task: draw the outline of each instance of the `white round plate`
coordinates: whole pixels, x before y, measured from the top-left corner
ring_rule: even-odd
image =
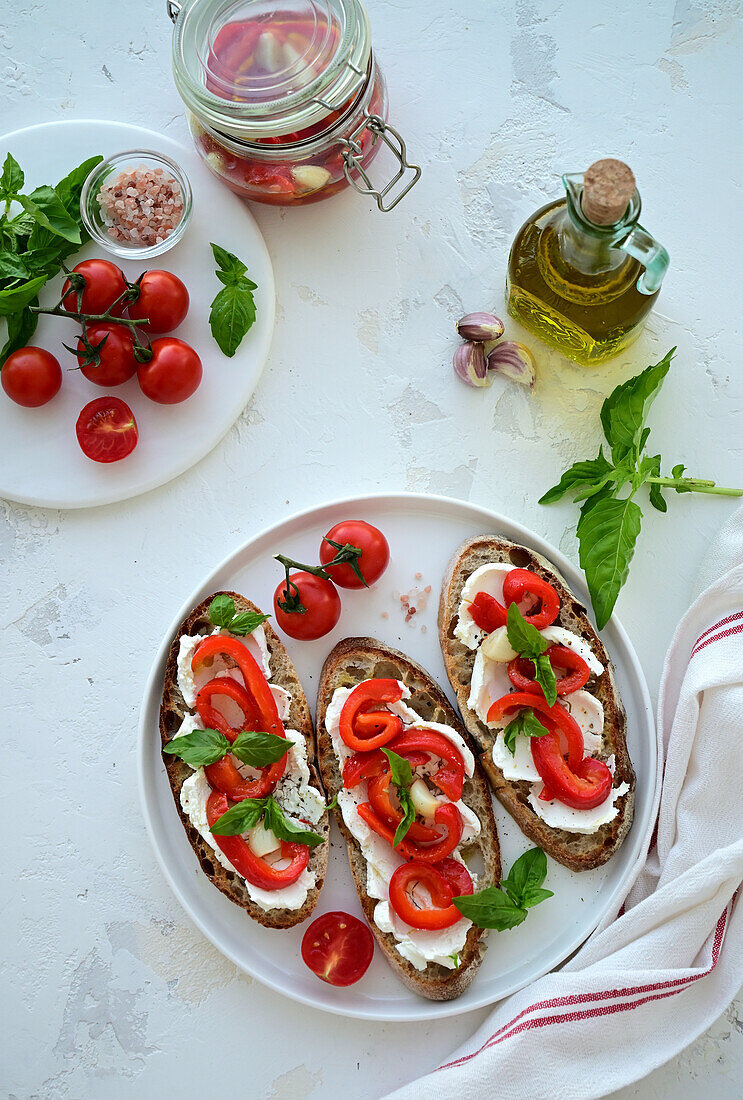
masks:
[[[186,282],[191,300],[188,317],[174,334],[193,346],[201,357],[205,376],[195,395],[179,405],[164,406],[152,402],[142,394],[135,378],[109,390],[88,381],[76,367],[76,361],[61,343],[75,344],[76,323],[56,317],[42,317],[32,341],[57,356],[64,371],[63,388],[49,404],[37,409],[21,409],[0,390],[0,427],[4,457],[0,470],[0,497],[28,504],[68,509],[106,504],[127,499],[168,482],[202,459],[222,438],[245,407],[257,383],[267,357],[274,326],[275,297],[272,265],[262,237],[246,205],[213,177],[195,152],[160,134],[132,125],[109,121],[71,120],[29,127],[3,136],[0,151],[10,151],[26,173],[25,189],[56,182],[85,159],[100,153],[105,157],[129,149],[152,149],[170,156],[186,170],[193,188],[193,215],[182,240],[169,251],[150,260],[119,260],[90,242],[66,262],[72,267],[81,258],[101,256],[119,264],[132,281],[147,267],[171,270]],[[232,359],[223,356],[207,325],[211,302],[221,286],[215,276],[210,241],[222,245],[242,259],[256,285],[257,320]],[[74,427],[80,411],[90,400],[108,394],[119,396],[131,406],[139,427],[139,443],[132,454],[118,463],[100,464],[87,459],[78,446]],[[41,305],[53,306],[61,295],[62,281],[58,276],[43,288]]]
[[[420,1020],[457,1014],[493,1003],[559,965],[586,939],[623,889],[648,827],[657,760],[653,717],[645,679],[633,649],[621,625],[614,619],[601,635],[615,664],[619,689],[627,712],[629,749],[637,774],[635,817],[631,832],[617,855],[605,867],[576,875],[549,859],[546,885],[555,896],[532,910],[524,925],[504,933],[490,932],[484,962],[469,989],[455,1002],[433,1003],[406,990],[377,950],[369,972],[355,985],[341,990],[321,982],[303,965],[299,950],[306,923],[286,932],[264,929],[217,891],[201,872],[177,814],[161,758],[158,716],[165,660],[176,629],[191,608],[213,590],[223,588],[240,591],[266,610],[271,607],[273,592],[282,575],[272,555],[281,551],[300,561],[315,562],[321,538],[334,523],[347,518],[365,518],[385,532],[392,550],[389,570],[370,591],[342,592],[343,610],[339,624],[329,636],[315,642],[286,641],[312,706],[323,658],[343,636],[372,635],[399,648],[424,665],[450,695],[439,648],[436,622],[440,584],[446,564],[464,538],[483,533],[498,533],[538,550],[554,562],[581,600],[588,598],[581,575],[559,552],[517,523],[477,506],[447,498],[401,493],[350,499],[307,510],[254,537],[222,563],[180,609],[156,657],[146,689],[140,720],[140,793],[147,827],[162,869],[185,910],[214,945],[243,970],[290,998],[342,1015],[385,1020]],[[328,872],[315,914],[341,909],[363,916],[348,867],[344,842],[334,825]],[[497,801],[495,806],[504,870],[531,845]],[[418,610],[407,622],[400,596],[411,593]],[[431,585],[425,609],[415,596]]]

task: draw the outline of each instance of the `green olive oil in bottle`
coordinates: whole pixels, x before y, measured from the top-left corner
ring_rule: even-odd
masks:
[[[567,196],[542,206],[520,229],[510,251],[507,282],[508,312],[543,341],[584,366],[596,365],[620,353],[636,339],[657,297],[670,260],[667,252],[638,222],[641,204],[632,170],[618,160],[608,159],[595,162],[586,173],[562,176]]]

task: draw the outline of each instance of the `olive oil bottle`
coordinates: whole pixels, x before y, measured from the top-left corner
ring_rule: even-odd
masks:
[[[541,207],[520,229],[510,251],[507,282],[508,312],[546,343],[584,366],[594,366],[618,354],[636,339],[658,295],[669,261],[668,253],[638,222],[641,204],[632,171],[620,161],[609,159],[594,163],[585,174],[563,175],[566,196]]]

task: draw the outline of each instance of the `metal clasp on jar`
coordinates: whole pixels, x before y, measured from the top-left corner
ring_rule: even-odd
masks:
[[[408,162],[405,142],[399,132],[377,115],[367,114],[364,121],[346,138],[340,142],[343,149],[344,174],[348,183],[352,185],[359,194],[372,196],[376,200],[379,210],[386,213],[392,210],[411,189],[421,176],[421,167]],[[375,188],[362,165],[363,153],[359,140],[364,130],[368,130],[372,135],[374,145],[380,137],[398,160],[401,167],[394,177],[381,189]],[[384,201],[409,170],[414,173],[402,189],[398,191],[388,203]],[[356,171],[363,182],[363,187],[351,176],[351,171]]]

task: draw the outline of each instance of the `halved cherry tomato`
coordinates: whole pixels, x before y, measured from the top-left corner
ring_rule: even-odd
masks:
[[[487,715],[487,722],[499,722],[507,711],[528,707],[539,712],[540,721],[543,715],[552,721],[564,737],[567,746],[568,760],[571,769],[576,770],[583,758],[584,746],[582,730],[577,722],[568,711],[557,703],[550,707],[544,696],[522,692],[515,692],[504,696],[494,702],[489,709]],[[531,738],[532,743],[542,738]],[[549,729],[549,724],[546,720],[543,724]]]
[[[474,600],[470,603],[469,608],[470,615],[477,626],[489,634],[502,626],[506,626],[507,616],[507,609],[489,593],[482,591],[477,593]]]
[[[390,796],[391,773],[383,772],[368,781],[368,796],[369,802],[379,817],[395,831],[403,818],[403,811],[398,807],[393,805]],[[409,826],[404,838],[414,842],[427,842],[438,841],[441,836],[440,830],[413,820]]]
[[[557,678],[556,686],[558,695],[567,695],[583,687],[591,676],[589,666],[581,656],[566,646],[554,645],[545,651],[553,669],[569,669],[568,675]],[[532,660],[522,657],[516,657],[508,664],[508,676],[518,691],[543,694],[542,686],[534,679],[535,665]]]
[[[454,802],[461,800],[465,775],[464,761],[461,754],[447,737],[437,731],[427,729],[409,728],[395,737],[387,746],[402,756],[407,756],[410,752],[416,750],[440,757],[445,763],[431,776],[432,780],[446,796]]]
[[[77,358],[81,368],[81,373],[89,380],[103,387],[110,387],[122,384],[135,375],[138,365],[134,355],[134,341],[131,332],[125,327],[115,324],[88,325],[87,334],[90,342],[95,348],[105,341],[99,351],[100,364],[84,366],[85,358],[85,350],[82,341],[78,339],[77,350]]]
[[[76,433],[79,444],[85,456],[97,462],[106,463],[122,460],[133,451],[138,442],[138,428],[131,409],[125,402],[115,397],[101,397],[90,402],[81,410],[76,423]]]
[[[394,830],[381,819],[369,802],[358,805],[358,815],[380,836],[389,842],[403,858],[420,860],[427,863],[438,863],[450,855],[459,844],[463,831],[463,823],[458,808],[451,803],[443,804],[435,811],[434,822],[446,827],[447,833],[436,843],[423,847],[405,838],[395,847],[394,842]]]
[[[290,594],[295,594],[298,589],[300,602],[306,611],[286,611],[279,606],[279,601],[286,602],[287,580],[280,582],[274,594],[274,610],[277,623],[284,632],[293,638],[301,640],[314,640],[327,634],[336,626],[341,613],[341,602],[337,590],[331,581],[307,572],[301,571],[289,575]]]
[[[560,610],[560,601],[556,591],[549,583],[529,570],[518,568],[508,571],[503,584],[504,603],[508,606],[512,603],[518,603],[530,594],[542,602],[539,611],[528,611],[524,613],[524,619],[540,631],[554,622]]]
[[[163,270],[147,270],[138,282],[139,296],[128,305],[128,316],[134,320],[147,319],[147,323],[141,326],[147,333],[160,334],[172,332],[182,323],[188,312],[190,300],[188,291],[184,283],[173,273]]]
[[[137,372],[138,381],[141,389],[146,396],[157,403],[170,404],[180,403],[190,397],[198,388],[202,380],[203,370],[201,361],[195,350],[185,342],[175,337],[161,337],[151,342],[152,356],[150,360],[139,365]]]
[[[474,889],[473,880],[466,866],[458,860],[453,858],[446,858],[439,863],[435,865],[440,874],[447,880],[455,896],[471,895]]]
[[[89,314],[101,314],[109,311],[109,306],[126,291],[126,286],[123,274],[120,268],[108,260],[93,258],[81,262],[73,268],[73,272],[84,276],[85,282],[82,298],[82,312]],[[71,289],[70,282],[66,279],[63,289],[63,308],[70,312],[78,312],[78,298],[77,291]],[[120,303],[113,312],[116,316],[122,313],[124,306]]]
[[[339,910],[321,915],[310,924],[302,939],[301,952],[303,961],[316,976],[329,984],[340,987],[350,986],[362,977],[371,963],[374,951],[374,938],[367,925],[351,915]]]
[[[62,382],[62,372],[58,360],[44,349],[32,346],[28,346],[18,349],[7,357],[0,373],[0,381],[4,390],[10,399],[19,405],[28,408],[40,407],[52,399],[60,389]]]
[[[254,853],[242,836],[224,836],[212,833],[214,841],[240,875],[252,884],[262,889],[271,891],[281,889],[295,882],[309,863],[309,851],[308,846],[281,840],[280,845],[282,859],[290,859],[289,865],[281,870]],[[221,792],[213,791],[207,801],[206,814],[210,828],[231,807],[227,797]]]
[[[389,883],[389,900],[393,909],[402,920],[413,928],[428,930],[438,930],[450,927],[460,920],[462,915],[452,903],[453,893],[452,885],[437,867],[417,861],[401,864],[393,873]],[[423,898],[414,894],[415,887],[422,887],[427,891],[431,904],[425,906]]]
[[[553,797],[574,809],[589,809],[600,805],[609,797],[613,784],[613,776],[606,764],[594,758],[584,757],[575,769],[564,759],[557,730],[552,727],[546,735],[530,739],[532,758],[541,778]]]
[[[340,548],[348,545],[361,549],[361,555],[355,560],[368,587],[379,579],[387,567],[390,557],[389,544],[381,531],[367,522],[359,520],[341,521],[329,530],[321,543],[319,554],[320,561],[335,584],[342,588],[353,589],[363,588],[364,584],[358,577],[349,563],[343,563],[328,567],[328,563],[334,558]]]
[[[378,775],[390,768],[389,760],[381,748],[370,752],[365,751],[357,753],[347,759],[343,767],[343,787],[348,790],[353,788],[363,781]],[[413,768],[424,765],[429,760],[429,754],[410,751],[408,752],[400,752],[399,755],[404,756]]]
[[[381,747],[402,731],[403,725],[401,718],[388,710],[378,708],[377,704],[396,702],[402,698],[403,690],[397,680],[379,678],[363,681],[355,687],[345,702],[340,715],[339,730],[342,740],[355,752],[370,751]]]

